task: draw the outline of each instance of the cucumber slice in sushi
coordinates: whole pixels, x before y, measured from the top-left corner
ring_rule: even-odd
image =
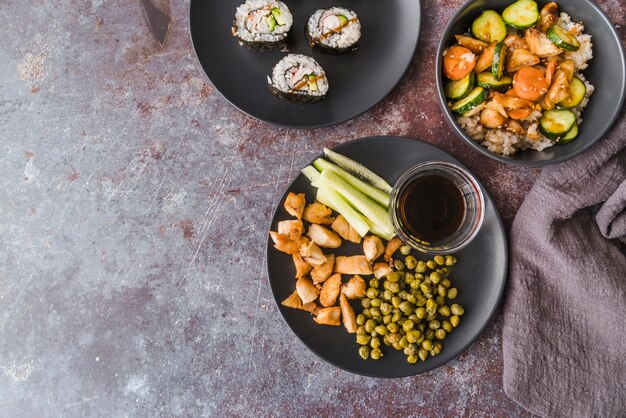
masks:
[[[566,135],[577,121],[575,114],[569,110],[551,110],[544,113],[540,120],[540,130],[544,135],[550,139],[557,140],[566,136]]]
[[[471,29],[472,34],[478,39],[482,40],[489,43],[496,42],[502,42],[505,38],[507,34],[507,30],[504,22],[499,14],[492,10],[486,10],[473,22]]]
[[[361,24],[357,15],[354,11],[341,7],[330,7],[330,8],[317,10],[309,19],[305,28],[305,35],[307,42],[311,48],[316,48],[323,52],[331,54],[341,54],[353,51],[358,48],[358,42],[361,36]]]
[[[550,41],[559,47],[568,51],[577,51],[580,47],[580,42],[572,35],[560,26],[554,25],[547,30],[546,35]]]
[[[504,76],[498,80],[489,72],[482,72],[477,75],[477,86],[487,89],[503,92],[507,91],[512,85],[512,78],[508,76]]]
[[[505,66],[506,55],[507,53],[507,47],[502,41],[495,46],[494,56],[492,66],[492,75],[496,80],[500,80],[502,78]]]
[[[560,139],[559,144],[566,144],[571,142],[575,139],[576,139],[579,133],[579,126],[577,122],[575,122],[571,129],[570,129],[564,137]]]
[[[563,101],[556,105],[561,109],[569,109],[577,107],[581,103],[585,97],[586,93],[586,87],[583,81],[575,76],[570,84],[570,98]]]
[[[288,8],[283,2],[276,0],[248,0],[238,7],[236,11],[231,32],[238,40],[240,44],[250,49],[257,51],[288,51],[287,37],[293,22],[293,17]]]
[[[311,57],[299,54],[289,54],[280,61],[274,67],[270,76],[268,76],[268,84],[271,92],[280,98],[300,103],[312,103],[320,100],[324,98],[328,92],[329,88],[328,80],[324,71],[320,65]]]
[[[531,0],[518,0],[503,11],[502,16],[505,23],[513,28],[522,30],[530,28],[536,24],[540,16],[538,6],[536,2]]]
[[[468,112],[476,107],[485,101],[488,96],[488,91],[481,87],[476,87],[467,97],[456,102],[451,106],[451,110],[455,113],[460,114],[464,114]]]
[[[474,87],[475,81],[475,77],[474,72],[470,72],[467,76],[460,80],[451,80],[446,83],[444,87],[445,96],[454,100],[458,100],[464,98],[471,92]]]

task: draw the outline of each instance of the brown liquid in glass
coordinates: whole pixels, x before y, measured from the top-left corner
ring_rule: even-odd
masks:
[[[399,203],[400,219],[404,227],[414,236],[422,240],[433,242],[439,241],[454,234],[462,224],[466,210],[464,196],[460,189],[449,180],[435,175],[427,175],[416,179],[405,187],[401,192]]]

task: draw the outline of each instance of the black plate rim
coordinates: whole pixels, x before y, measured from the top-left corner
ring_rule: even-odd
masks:
[[[435,62],[436,86],[439,104],[447,124],[459,138],[473,149],[490,158],[502,163],[523,167],[543,167],[569,160],[583,153],[598,143],[614,125],[620,115],[626,99],[626,87],[620,93],[619,105],[614,109],[611,118],[604,128],[596,133],[594,140],[589,142],[573,153],[549,160],[522,160],[493,153],[468,136],[458,124],[447,104],[443,87],[444,81],[441,74],[442,54],[446,46],[444,42],[451,29],[466,9],[471,6],[474,0],[468,0],[451,18],[441,36],[437,50],[437,54]],[[621,39],[610,19],[598,5],[593,0],[581,0],[588,3],[599,15],[605,22],[608,29],[620,47],[618,53],[622,67],[626,69],[626,58]],[[626,73],[623,76],[622,85],[626,86]]]
[[[458,357],[463,353],[482,335],[486,328],[492,321],[502,302],[508,278],[509,264],[510,259],[508,238],[504,224],[491,195],[481,182],[477,179],[486,199],[493,207],[497,224],[504,237],[504,271],[497,299],[487,319],[476,334],[464,345],[460,348],[456,354],[440,365],[418,372],[410,367],[405,368],[410,372],[400,374],[380,376],[351,370],[336,362],[321,355],[308,344],[300,338],[296,331],[287,320],[281,310],[281,302],[276,293],[270,276],[268,259],[270,251],[274,251],[269,234],[266,242],[265,253],[265,263],[270,289],[282,320],[289,328],[297,339],[301,343],[321,360],[349,373],[367,377],[383,379],[405,378],[427,373],[442,367]],[[457,164],[469,171],[467,167],[446,151],[437,146],[415,138],[386,135],[359,138],[335,146],[331,149],[338,152],[344,147],[369,141],[391,139],[407,142],[419,142],[424,145],[434,148],[448,155]],[[281,196],[266,230],[270,232],[272,225],[277,222],[282,201],[285,195],[303,174],[299,171],[297,176],[287,186]],[[312,163],[317,157],[325,157],[319,153],[308,165]]]
[[[394,91],[405,76],[413,61],[418,46],[421,33],[423,11],[422,0],[416,0],[420,13],[417,23],[415,43],[412,48],[410,57],[399,78],[390,87],[386,93],[370,106],[363,110],[353,115],[328,122],[320,124],[296,125],[292,125],[268,120],[256,116],[244,110],[238,106],[222,93],[222,92],[211,80],[204,68],[198,56],[196,45],[193,38],[192,20],[191,16],[193,4],[199,0],[191,0],[189,4],[188,20],[189,30],[189,36],[196,61],[205,77],[226,101],[242,113],[249,116],[258,121],[281,128],[292,129],[310,130],[328,127],[338,125],[352,120],[366,113],[377,105]]]

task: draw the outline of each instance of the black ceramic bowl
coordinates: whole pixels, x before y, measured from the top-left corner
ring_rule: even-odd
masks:
[[[442,54],[445,49],[455,43],[454,35],[467,32],[473,21],[485,10],[492,9],[500,13],[515,0],[469,0],[451,20],[444,32],[437,51],[436,68],[437,92],[446,120],[457,134],[471,147],[488,156],[499,161],[512,164],[530,166],[542,166],[563,161],[582,153],[596,143],[611,127],[620,113],[624,101],[626,85],[626,64],[620,38],[610,20],[592,0],[558,0],[559,12],[563,11],[569,14],[573,21],[582,21],[585,26],[585,33],[592,35],[593,51],[594,58],[589,61],[589,67],[582,72],[586,78],[596,87],[588,105],[583,111],[579,137],[567,145],[556,145],[540,152],[532,150],[520,151],[512,157],[505,157],[491,152],[467,135],[457,123],[454,115],[447,106],[447,101],[444,95],[443,86],[446,80],[442,73]],[[541,9],[548,1],[537,1]]]

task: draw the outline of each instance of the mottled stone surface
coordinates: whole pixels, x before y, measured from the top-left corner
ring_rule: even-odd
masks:
[[[488,188],[508,226],[539,171],[494,163],[471,150],[450,132],[435,101],[433,62],[438,37],[461,0],[425,1],[423,32],[413,66],[392,94],[367,114],[339,126],[310,132],[279,129],[260,123],[231,107],[207,81],[191,50],[187,20],[188,2],[176,0],[171,3],[172,27],[164,49],[151,38],[137,2],[116,0],[15,1],[0,1],[0,192],[0,416],[140,416],[374,414],[426,416],[526,416],[502,391],[501,319],[498,315],[475,344],[457,359],[439,369],[418,377],[383,381],[351,375],[319,360],[298,341],[281,319],[271,295],[263,259],[269,217],[290,179],[322,148],[363,136],[389,134],[417,137],[445,149],[471,168]],[[626,6],[622,0],[600,1],[625,38]]]

